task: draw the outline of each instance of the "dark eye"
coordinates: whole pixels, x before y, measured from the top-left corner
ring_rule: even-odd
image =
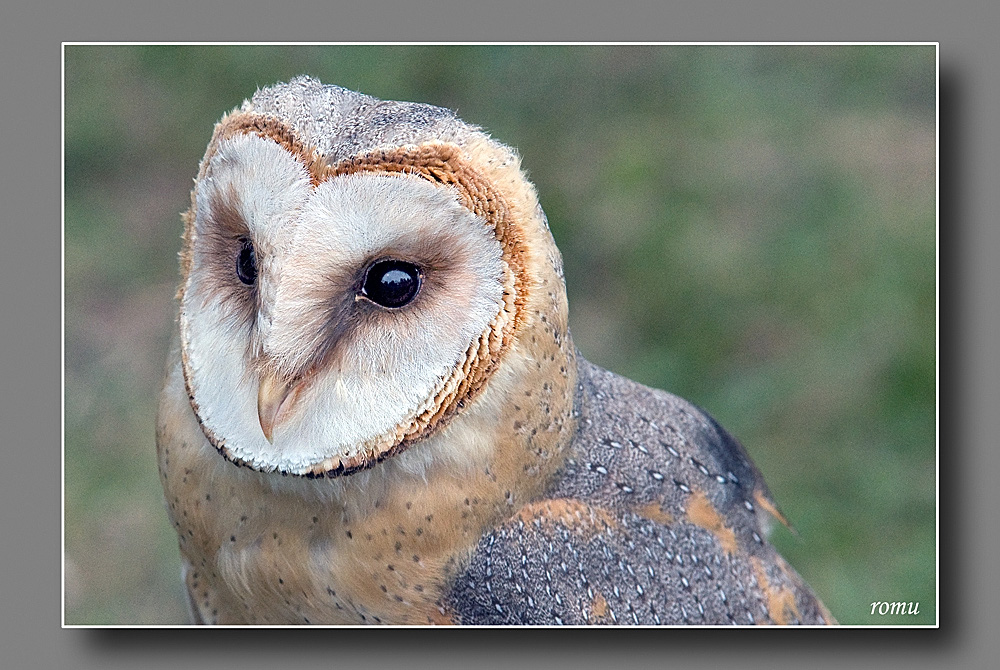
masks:
[[[254,247],[251,241],[247,239],[242,239],[240,250],[236,260],[236,273],[241,282],[247,285],[254,285],[257,275],[256,257]]]
[[[370,300],[384,307],[395,308],[403,306],[411,302],[420,289],[422,274],[419,268],[411,263],[395,260],[383,260],[375,263],[368,269],[362,289],[362,294]]]

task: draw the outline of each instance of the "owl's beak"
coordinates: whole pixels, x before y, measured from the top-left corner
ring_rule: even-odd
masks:
[[[280,377],[265,371],[261,376],[257,402],[258,416],[261,427],[268,442],[273,443],[273,433],[275,426],[281,422],[290,412],[294,404],[300,384],[295,380],[290,381],[286,378]]]

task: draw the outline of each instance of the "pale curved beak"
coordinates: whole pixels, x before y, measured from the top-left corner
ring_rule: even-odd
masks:
[[[261,375],[257,403],[258,415],[261,428],[268,442],[273,443],[273,434],[275,427],[279,424],[290,414],[295,403],[299,386],[298,381],[290,381],[286,378],[273,375],[266,372]]]

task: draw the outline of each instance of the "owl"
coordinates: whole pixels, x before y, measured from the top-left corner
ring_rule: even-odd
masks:
[[[423,104],[386,101],[302,77],[259,91],[217,124],[199,169],[184,222],[178,324],[156,421],[159,473],[171,522],[177,533],[192,619],[205,624],[589,625],[594,624],[825,624],[834,620],[795,571],[767,541],[765,528],[779,513],[763,480],[741,445],[704,411],[674,395],[627,380],[587,362],[572,344],[561,257],[517,153],[448,110]]]

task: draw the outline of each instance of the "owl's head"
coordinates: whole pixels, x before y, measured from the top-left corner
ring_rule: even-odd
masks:
[[[492,413],[505,406],[503,398],[544,357],[547,366],[572,364],[561,263],[533,189],[520,170],[517,154],[445,110],[427,105],[382,101],[303,77],[259,92],[217,124],[196,180],[186,224],[179,295],[183,372],[191,405],[208,439],[228,459],[261,471],[327,477],[361,470],[435,436],[492,393]],[[551,354],[537,341],[554,339],[561,355]]]

